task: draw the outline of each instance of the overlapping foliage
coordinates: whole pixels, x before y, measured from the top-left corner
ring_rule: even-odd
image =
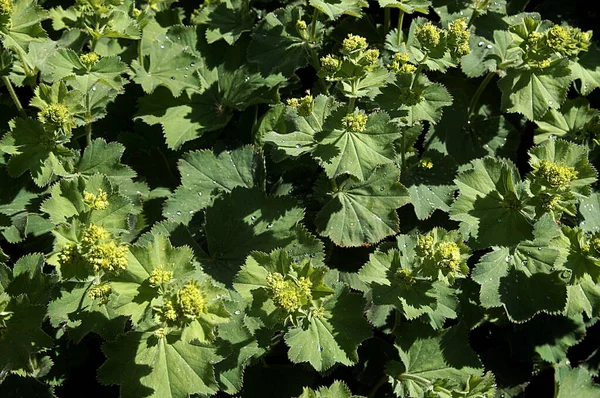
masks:
[[[83,371],[123,397],[253,396],[310,397],[507,397],[529,392],[565,397],[598,396],[599,355],[593,346],[600,312],[600,196],[597,185],[600,139],[600,111],[594,108],[600,85],[600,56],[593,33],[522,10],[522,1],[456,0],[339,0],[279,1],[215,0],[190,6],[170,0],[77,0],[72,4],[47,6],[37,0],[0,0],[0,240],[0,396],[60,396],[74,389],[72,349],[102,346],[102,366],[83,365]]]

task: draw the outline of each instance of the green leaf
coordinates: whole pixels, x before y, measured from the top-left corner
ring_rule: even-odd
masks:
[[[396,396],[401,397],[422,397],[427,390],[434,389],[436,384],[443,383],[448,390],[458,388],[473,376],[481,376],[482,372],[478,369],[481,365],[477,357],[469,347],[466,333],[459,326],[433,333],[425,325],[414,323],[400,328],[398,336],[397,346],[400,356],[401,362],[392,361],[388,363],[386,372],[389,376]]]
[[[328,187],[323,186],[319,188],[326,195],[328,200],[323,206],[316,217],[316,223],[319,233],[323,236],[329,237],[335,244],[342,246],[357,246],[376,243],[386,237],[398,233],[399,221],[395,210],[407,203],[409,199],[407,189],[398,182],[399,176],[399,170],[393,165],[383,165],[372,172],[364,182],[348,177],[339,182],[337,187],[330,191]]]
[[[515,322],[523,322],[530,319],[539,312],[554,313],[559,313],[565,308],[567,297],[566,279],[570,279],[570,272],[556,267],[562,262],[559,251],[551,246],[550,242],[560,234],[560,230],[550,216],[546,215],[535,226],[535,240],[519,242],[514,249],[502,247],[483,256],[473,271],[472,279],[481,285],[480,300],[483,307],[487,308],[504,306],[510,319]]]
[[[394,118],[407,118],[409,126],[424,119],[425,120],[435,124],[442,118],[442,108],[452,105],[452,97],[444,86],[438,83],[432,83],[422,75],[412,89],[407,88],[406,82],[404,78],[397,78],[396,82],[381,89],[381,94],[376,97],[376,101],[382,109],[386,111]]]
[[[416,12],[424,14],[428,14],[429,10],[428,9],[431,4],[431,0],[378,0],[379,6],[383,8],[396,8],[400,9],[403,13],[411,14]]]
[[[20,0],[13,2],[13,10],[10,16],[10,24],[1,27],[0,33],[2,33],[2,42],[5,47],[14,49],[19,53],[27,52],[30,43],[38,41],[42,41],[48,37],[41,24],[42,21],[48,18],[48,12],[39,6],[37,0]]]
[[[45,262],[42,254],[34,253],[22,257],[15,263],[12,271],[13,275],[12,279],[6,288],[6,293],[14,297],[21,295],[26,295],[31,305],[46,305],[53,295],[58,276],[55,273],[47,274],[43,272]]]
[[[103,57],[95,64],[88,68],[82,64],[77,53],[69,49],[59,49],[56,54],[49,58],[48,62],[52,68],[52,81],[65,80],[69,85],[83,93],[89,93],[90,90],[95,91],[94,86],[99,83],[106,86],[112,90],[120,92],[126,80],[121,76],[129,71],[126,64],[120,60],[120,58],[115,56]]]
[[[97,300],[92,299],[89,295],[89,290],[94,286],[93,282],[80,283],[76,282],[64,282],[61,287],[60,295],[48,304],[48,315],[51,323],[55,328],[67,328],[70,338],[77,342],[81,341],[87,334],[93,332],[98,334],[106,339],[113,339],[120,335],[124,332],[128,319],[117,313],[112,306],[102,304]]]
[[[309,4],[325,14],[332,20],[335,20],[343,15],[349,15],[358,18],[362,18],[362,8],[370,6],[366,0],[310,0]]]
[[[580,55],[577,61],[571,61],[569,64],[572,79],[580,81],[580,93],[585,96],[589,94],[594,90],[600,86],[600,50],[598,47],[598,43],[592,42],[587,52]]]
[[[195,91],[199,89],[201,82],[196,73],[195,64],[199,64],[200,60],[194,55],[186,51],[179,45],[167,39],[163,40],[154,40],[143,53],[144,64],[142,65],[138,60],[134,60],[131,65],[135,75],[133,78],[134,82],[140,84],[146,93],[153,93],[158,86],[162,86],[166,87],[170,90],[174,97],[179,97],[184,90],[190,90]]]
[[[331,386],[327,387],[323,386],[316,390],[313,390],[307,387],[305,387],[302,394],[297,398],[361,398],[361,396],[352,395],[351,391],[345,383],[341,381],[335,381]]]
[[[252,146],[245,146],[234,150],[224,150],[219,153],[205,150],[187,153],[179,162],[179,170],[182,177],[182,183],[172,196],[168,198],[163,209],[163,215],[169,219],[187,224],[191,219],[193,214],[209,206],[220,193],[227,192],[238,186],[251,188],[256,185],[260,187],[264,186],[265,167],[262,152],[254,150]]]
[[[76,217],[85,222],[100,225],[110,229],[128,230],[128,215],[134,213],[134,209],[130,200],[118,192],[104,175],[97,174],[87,179],[81,177],[77,179],[63,179],[52,187],[50,197],[41,205],[41,210],[50,215],[50,219],[55,223],[65,223],[72,217]],[[86,191],[97,196],[101,189],[107,196],[108,205],[103,209],[91,209],[84,199]]]
[[[371,336],[371,328],[360,312],[355,309],[364,307],[364,302],[361,296],[349,292],[348,288],[342,285],[336,289],[336,294],[324,302],[323,307],[325,311],[323,317],[314,317],[303,326],[290,329],[284,336],[286,344],[290,347],[288,354],[290,360],[295,363],[308,362],[318,371],[323,371],[328,369],[336,363],[347,365],[354,365],[358,360],[357,348],[363,341]]]
[[[535,122],[538,126],[535,133],[534,142],[538,144],[544,142],[549,139],[558,137],[572,140],[579,141],[586,132],[588,122],[600,115],[598,111],[594,109],[590,109],[590,104],[586,99],[581,97],[572,100],[568,100],[561,106],[560,110],[550,109],[541,120]]]
[[[163,397],[186,398],[192,394],[210,395],[216,393],[218,389],[214,374],[214,366],[221,358],[214,347],[206,345],[186,343],[172,336],[160,338],[151,331],[147,332],[131,332],[122,336],[116,341],[104,344],[103,350],[108,359],[98,372],[99,379],[106,384],[117,384],[121,385],[120,393],[122,397]]]
[[[598,213],[598,209],[600,209],[600,193],[594,192],[591,196],[587,198],[583,198],[580,200],[579,211],[584,220],[584,221],[580,223],[581,229],[588,232],[594,232],[600,230],[600,216]]]
[[[572,80],[570,72],[565,63],[560,62],[552,66],[544,69],[509,69],[504,77],[498,81],[498,85],[502,93],[502,109],[508,112],[519,113],[524,115],[530,120],[539,120],[547,112],[549,108],[558,109],[566,98],[566,94]]]
[[[395,153],[392,142],[401,137],[398,127],[391,123],[388,115],[382,112],[366,115],[359,113],[347,114],[345,109],[340,109],[327,119],[322,132],[315,137],[317,144],[313,154],[320,159],[328,178],[335,178],[345,174],[353,175],[360,181],[365,181],[373,172],[376,167],[385,164],[395,164]],[[357,131],[343,125],[343,117],[355,117],[357,115],[367,116],[366,126]]]
[[[90,145],[85,148],[81,157],[75,166],[75,169],[78,174],[89,178],[96,174],[104,174],[112,183],[118,183],[136,177],[136,172],[128,166],[121,164],[121,158],[125,150],[124,146],[117,142],[112,142],[108,143],[102,139],[97,139],[92,141]]]
[[[71,152],[55,143],[55,135],[46,131],[42,123],[32,119],[24,119],[18,118],[10,121],[11,132],[6,134],[0,141],[0,150],[12,155],[8,165],[9,174],[16,178],[29,170],[35,183],[39,186],[44,186],[51,182],[55,175],[62,175],[66,173],[62,162],[73,156]]]
[[[230,45],[236,42],[243,33],[251,30],[254,24],[255,15],[253,10],[248,9],[248,2],[241,0],[222,0],[204,5],[194,17],[194,24],[207,25],[207,29],[205,33],[206,39],[209,44],[221,40],[225,40]]]
[[[286,7],[283,11],[279,10],[267,14],[254,31],[248,49],[248,60],[257,63],[262,74],[266,76],[272,73],[280,72],[285,76],[290,76],[299,68],[304,66],[308,61],[309,46],[296,27],[296,23],[304,18],[301,7]]]
[[[211,206],[207,208],[205,218],[206,222],[205,231],[209,258],[200,260],[206,271],[216,279],[230,285],[232,278],[251,251],[269,252],[277,247],[291,249],[302,230],[298,226],[304,215],[303,210],[296,206],[295,200],[289,197],[271,197],[267,196],[257,188],[247,189],[238,187],[216,199]],[[298,251],[295,255],[299,259],[309,255]]]
[[[593,383],[592,376],[585,369],[580,367],[576,368],[571,368],[567,365],[563,365],[556,368],[555,373],[555,398],[569,398],[575,396],[583,398],[595,398],[600,392],[600,385]]]
[[[221,110],[216,85],[213,84],[200,94],[195,93],[189,96],[185,93],[177,98],[164,89],[156,89],[152,95],[139,98],[139,111],[136,117],[151,125],[161,124],[168,147],[172,149],[177,149],[186,142],[200,137],[206,132],[217,130],[225,126],[231,118],[231,112]]]
[[[471,162],[472,168],[459,174],[455,181],[459,189],[459,196],[450,209],[450,218],[461,223],[461,230],[465,236],[471,235],[473,247],[482,248],[494,245],[514,245],[523,240],[531,237],[532,229],[532,218],[531,209],[526,203],[528,196],[517,169],[512,162],[488,157]]]

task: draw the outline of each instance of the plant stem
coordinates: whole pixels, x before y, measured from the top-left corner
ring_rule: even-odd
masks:
[[[85,125],[86,139],[86,146],[90,146],[92,141],[92,123],[89,123]]]
[[[309,38],[312,42],[316,42],[316,27],[320,11],[316,8],[314,10],[312,19],[310,27],[310,33]]]
[[[319,75],[320,69],[321,69],[320,64],[317,53],[315,49],[311,49],[311,56],[314,69],[316,70],[318,79],[318,83],[323,93],[327,95],[329,94],[328,88],[326,83],[322,76]]]
[[[387,376],[383,376],[374,386],[370,391],[368,395],[368,398],[374,398],[377,392],[380,388],[380,387],[384,385],[388,379],[388,377]]]
[[[471,116],[475,110],[475,108],[477,105],[479,101],[479,99],[481,95],[487,86],[494,76],[496,74],[493,72],[489,72],[487,76],[485,78],[481,83],[473,96],[468,109],[468,118],[470,119]]]
[[[389,32],[391,23],[390,19],[391,15],[391,12],[389,7],[385,7],[387,8],[384,8],[384,34],[386,34]]]
[[[353,111],[355,106],[355,102],[356,98],[352,97],[353,98],[350,98],[348,105],[348,111],[349,113]]]
[[[17,96],[13,86],[12,85],[12,84],[7,76],[2,76],[2,80],[10,94],[11,98],[17,109],[19,113],[23,118],[24,118],[28,117],[20,101]]]
[[[334,179],[336,178],[333,178],[329,180],[331,185],[332,191],[337,192],[339,191],[339,188],[336,180]]]
[[[397,30],[398,28],[397,37],[397,43],[400,44],[403,40],[403,35],[402,28],[404,16],[404,11],[400,10],[399,11],[398,25]]]

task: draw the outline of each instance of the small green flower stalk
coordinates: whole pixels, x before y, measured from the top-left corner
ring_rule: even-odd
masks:
[[[560,140],[552,139],[530,150],[530,164],[533,169],[528,176],[529,188],[533,196],[537,214],[550,213],[556,220],[560,219],[563,212],[573,216],[576,211],[575,207],[577,200],[589,196],[591,192],[591,185],[596,181],[597,175],[596,170],[588,163],[588,150],[579,145]]]

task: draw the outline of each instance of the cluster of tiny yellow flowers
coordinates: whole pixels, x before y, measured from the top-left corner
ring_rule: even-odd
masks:
[[[103,227],[91,224],[85,232],[82,238],[81,251],[81,255],[92,267],[95,272],[103,271],[106,272],[119,272],[125,269],[128,265],[127,254],[127,249],[126,245],[117,245],[111,238],[111,234]]]
[[[469,54],[471,51],[469,46],[470,32],[465,18],[461,18],[454,21],[449,24],[447,37],[449,46],[454,54],[458,56],[463,56]]]
[[[364,50],[368,47],[368,44],[366,38],[357,35],[349,34],[347,38],[343,40],[342,47],[343,52],[347,54],[357,51]]]
[[[429,158],[425,157],[426,158],[421,158],[419,162],[419,166],[426,169],[432,169],[434,165],[433,161]]]
[[[179,315],[173,302],[174,301],[167,301],[164,305],[160,310],[159,312],[162,319],[167,322],[175,322],[179,317]]]
[[[357,112],[358,113],[347,114],[342,120],[343,125],[348,131],[353,132],[361,132],[365,131],[368,119],[367,115],[363,113]]]
[[[142,15],[142,11],[139,9],[134,7],[132,10],[132,16],[135,18],[137,18],[141,16]]]
[[[112,292],[112,288],[110,284],[105,283],[98,285],[92,286],[88,291],[88,296],[93,300],[99,300],[99,303],[103,305],[107,304],[109,297]]]
[[[299,278],[296,282],[292,280],[284,280],[283,275],[276,272],[274,273],[269,273],[266,278],[267,286],[273,295],[273,299],[277,305],[289,313],[292,313],[300,309],[304,303],[312,299],[312,282],[308,279],[303,277]]]
[[[98,62],[100,58],[98,54],[94,52],[90,52],[90,53],[80,55],[79,59],[82,64],[88,68],[94,65]]]
[[[583,32],[579,29],[568,26],[555,25],[547,31],[547,35],[546,42],[549,48],[565,56],[570,56],[575,55],[582,50],[587,50],[589,46],[592,36],[592,31]]]
[[[440,267],[450,270],[450,271],[455,272],[460,269],[461,259],[461,255],[459,246],[454,242],[440,242],[437,246],[435,252],[434,257]]]
[[[65,105],[61,104],[53,104],[46,107],[38,112],[38,120],[43,123],[50,124],[64,130],[70,130],[74,122],[73,116],[69,110]]]
[[[77,247],[78,246],[74,243],[70,243],[62,248],[61,252],[58,255],[58,260],[61,264],[65,264],[73,261],[78,254]]]
[[[430,22],[425,23],[425,24],[417,26],[415,31],[415,35],[420,44],[426,48],[431,49],[436,47],[439,45],[444,34],[443,30],[437,27]]]
[[[149,281],[152,286],[159,286],[165,284],[169,282],[173,279],[173,271],[166,271],[162,265],[153,270],[150,275]]]
[[[300,32],[306,31],[307,27],[307,26],[306,22],[302,20],[298,20],[296,23],[296,29]]]
[[[7,15],[12,13],[13,9],[13,4],[12,0],[0,0],[0,15]]]
[[[566,188],[571,182],[577,178],[578,173],[575,169],[561,162],[551,162],[546,160],[542,160],[539,165],[536,171],[536,175],[542,179],[553,188]]]
[[[313,317],[317,318],[321,318],[324,316],[325,312],[325,308],[323,307],[320,307],[313,309],[311,313]]]
[[[402,268],[400,268],[396,271],[395,275],[395,279],[397,283],[405,287],[408,287],[414,285],[416,281],[412,274],[410,270]]]
[[[558,195],[545,195],[542,199],[542,208],[546,211],[551,211],[557,208],[561,201],[561,197]]]
[[[159,339],[162,339],[166,337],[168,333],[166,328],[160,328],[154,331],[154,335]]]
[[[406,53],[401,53],[399,52],[394,54],[393,60],[388,66],[389,69],[399,74],[408,74],[412,73],[418,68],[414,65],[409,62],[409,55]]]
[[[600,255],[600,233],[596,233],[593,237],[591,241],[591,246],[596,252],[596,253]]]
[[[424,235],[417,235],[417,249],[418,253],[422,256],[431,256],[433,253],[434,237],[429,234]]]
[[[109,205],[107,198],[107,193],[101,188],[99,188],[97,194],[94,194],[87,191],[84,191],[83,195],[84,203],[93,210],[105,210]]]
[[[327,76],[330,76],[336,73],[340,67],[341,63],[341,61],[332,55],[330,54],[320,59],[321,63],[321,68]]]
[[[314,107],[314,98],[309,93],[305,96],[300,98],[292,98],[287,100],[287,105],[297,110],[298,114],[301,116],[307,116],[311,114]]]
[[[178,293],[178,305],[182,315],[188,319],[192,320],[207,312],[207,306],[205,294],[201,290],[199,286],[196,282],[192,281],[186,284]]]

